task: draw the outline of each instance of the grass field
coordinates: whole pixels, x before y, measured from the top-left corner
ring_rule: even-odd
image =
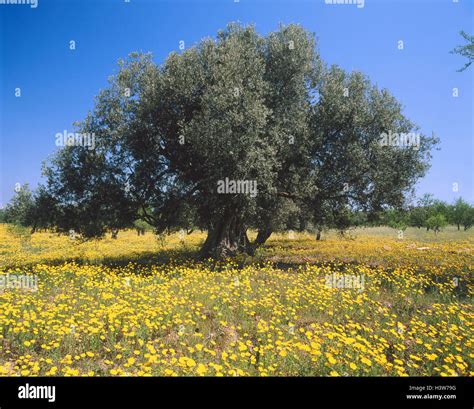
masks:
[[[116,241],[109,238],[84,243],[48,232],[30,235],[0,224],[0,277],[24,276],[37,277],[38,288],[0,288],[0,375],[101,376],[132,375],[285,376],[440,375],[444,376],[473,375],[473,260],[474,242],[472,232],[458,231],[451,227],[438,234],[408,228],[400,239],[397,231],[387,228],[357,229],[343,238],[332,232],[325,232],[321,241],[308,234],[274,234],[254,257],[241,256],[225,261],[198,261],[195,255],[206,234],[197,232],[183,238],[176,234],[160,240],[150,233],[139,237],[133,231],[120,232]]]

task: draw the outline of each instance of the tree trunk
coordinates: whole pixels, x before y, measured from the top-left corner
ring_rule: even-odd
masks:
[[[271,235],[272,234],[272,230],[270,228],[266,227],[262,229],[259,229],[257,236],[253,244],[254,244],[255,247],[263,245]]]
[[[246,228],[241,221],[236,215],[223,217],[217,224],[209,228],[207,237],[201,249],[201,257],[223,258],[234,255],[240,252],[244,252],[249,254],[253,254],[254,249],[252,244],[247,237]]]
[[[247,228],[240,217],[234,213],[229,211],[216,224],[208,229],[208,234],[206,240],[203,245],[200,252],[200,256],[204,258],[223,258],[234,255],[238,253],[245,253],[249,255],[254,255],[256,249],[265,243],[271,235],[273,231],[270,227],[264,227],[259,229],[255,241],[251,242],[247,235]]]

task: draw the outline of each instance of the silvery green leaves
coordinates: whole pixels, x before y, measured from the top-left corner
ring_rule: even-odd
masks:
[[[64,145],[45,170],[48,181],[48,193],[58,205],[56,225],[62,232],[74,229],[84,237],[100,236],[110,229],[113,235],[117,228],[131,227],[140,208],[136,196],[140,191],[140,171],[136,168],[137,162],[131,154],[131,148],[141,153],[144,143],[136,140],[134,134],[141,131],[136,127],[139,101],[141,105],[145,105],[147,100],[143,98],[153,78],[153,71],[157,68],[152,64],[150,55],[132,54],[128,61],[119,61],[119,73],[114,77],[109,78],[110,86],[98,94],[94,110],[88,114],[84,120],[76,124],[78,132],[72,134],[72,143],[70,143],[69,133],[57,136],[58,145]],[[151,154],[156,148],[153,140],[144,146]]]
[[[324,69],[318,89],[319,100],[312,108],[313,115],[311,119],[313,140],[312,151],[312,163],[315,176],[314,182],[318,189],[314,203],[318,218],[317,223],[331,224],[335,227],[344,228],[348,221],[344,214],[349,207],[374,212],[386,206],[401,206],[417,178],[421,177],[427,169],[430,149],[436,142],[436,138],[421,135],[416,126],[403,116],[400,104],[385,90],[378,90],[365,76],[358,72],[346,73],[337,66]],[[383,135],[387,135],[387,143],[383,143]],[[322,206],[325,201],[331,205]]]

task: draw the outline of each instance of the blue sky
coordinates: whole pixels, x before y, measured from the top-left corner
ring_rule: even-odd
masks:
[[[131,51],[152,51],[156,63],[162,63],[170,51],[178,50],[181,39],[188,48],[204,37],[213,36],[230,21],[255,24],[261,34],[277,29],[279,23],[300,23],[318,36],[321,56],[328,64],[337,64],[348,70],[356,69],[365,73],[380,87],[387,88],[403,103],[406,115],[421,127],[423,134],[434,133],[441,139],[440,150],[434,152],[431,170],[417,186],[417,194],[432,193],[438,198],[449,201],[460,196],[474,203],[473,162],[474,153],[473,92],[473,66],[461,73],[455,71],[464,65],[464,58],[449,53],[455,46],[464,43],[458,32],[462,29],[473,34],[474,0],[365,0],[364,8],[353,5],[327,5],[324,0],[155,0],[38,0],[38,7],[33,8],[28,5],[0,5],[0,204],[5,205],[13,195],[15,183],[29,183],[33,188],[41,179],[41,162],[55,151],[55,133],[74,130],[72,123],[83,118],[93,106],[95,94],[107,85],[107,77],[117,72],[117,59],[126,57]],[[76,50],[69,50],[70,40],[76,41]],[[398,50],[398,40],[403,40],[404,50]],[[15,88],[21,88],[21,97],[15,97]],[[453,88],[458,88],[459,96],[453,98]],[[459,191],[452,190],[455,182]]]

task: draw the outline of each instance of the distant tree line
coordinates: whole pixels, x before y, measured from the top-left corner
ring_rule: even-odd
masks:
[[[390,208],[371,215],[361,212],[347,212],[346,219],[340,226],[334,224],[334,228],[358,226],[387,226],[395,229],[404,230],[408,227],[424,228],[428,231],[432,231],[436,234],[441,230],[448,225],[455,225],[457,229],[466,231],[474,225],[474,207],[461,198],[456,199],[452,204],[440,200],[434,199],[432,195],[426,194],[414,204],[398,209]]]
[[[427,193],[414,204],[401,208],[389,208],[376,212],[353,211],[349,207],[332,212],[326,211],[320,219],[321,223],[315,226],[309,226],[297,218],[289,221],[288,228],[298,231],[310,229],[315,230],[319,238],[323,229],[335,229],[343,232],[352,227],[362,227],[385,226],[400,230],[404,230],[408,227],[422,228],[437,233],[448,225],[455,225],[457,229],[466,231],[474,225],[474,207],[460,197],[451,204],[437,199]],[[0,212],[0,222],[31,229],[31,233],[41,230],[56,230],[56,222],[52,216],[56,214],[53,209],[54,203],[50,202],[41,187],[33,192],[26,183],[17,190],[9,203]],[[142,235],[147,231],[152,230],[151,226],[141,220],[138,220],[128,225],[110,224],[109,229],[113,238],[116,238],[119,230],[128,228],[135,229],[138,235]],[[189,229],[185,232],[189,233]]]

